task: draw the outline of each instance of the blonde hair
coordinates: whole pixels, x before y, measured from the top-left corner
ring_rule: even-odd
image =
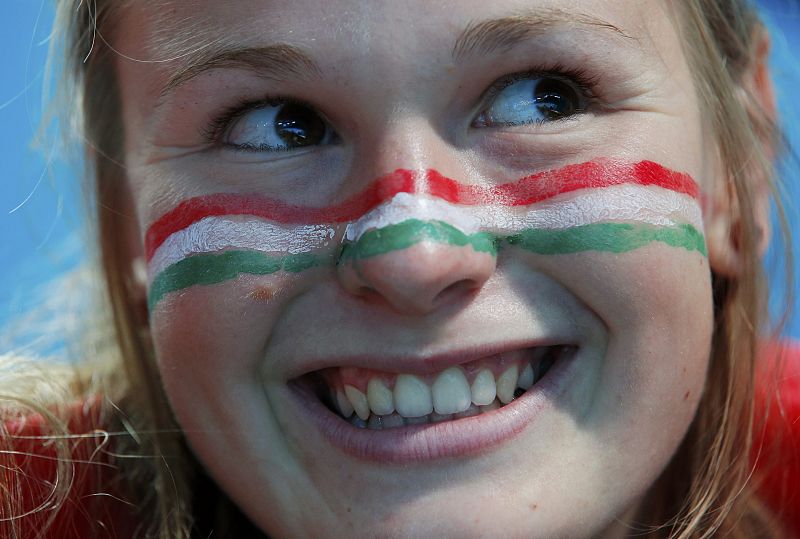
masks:
[[[777,132],[768,117],[750,106],[756,99],[742,99],[743,77],[752,66],[757,38],[763,29],[754,10],[746,0],[683,0],[675,3],[676,24],[683,35],[703,115],[714,134],[724,171],[724,190],[729,193],[739,226],[735,232],[744,265],[736,279],[714,275],[715,326],[707,387],[690,430],[667,470],[652,488],[636,520],[639,534],[655,537],[709,537],[721,532],[732,537],[779,536],[769,514],[752,494],[750,452],[756,420],[753,404],[756,350],[759,334],[766,322],[764,299],[766,290],[758,253],[759,234],[752,204],[757,186],[754,178],[770,182],[774,176],[771,148],[777,143]],[[155,365],[148,329],[146,304],[138,289],[132,257],[121,238],[131,216],[123,162],[120,95],[115,72],[114,28],[126,3],[110,0],[82,2],[77,11],[72,0],[59,0],[56,27],[61,33],[59,44],[67,54],[64,85],[74,121],[67,122],[83,138],[89,171],[87,178],[94,203],[100,266],[106,287],[115,347],[126,376],[115,386],[107,389],[125,415],[109,413],[106,419],[112,427],[124,424],[130,434],[116,439],[117,451],[141,457],[119,461],[120,472],[130,479],[130,498],[141,506],[141,514],[152,516],[152,533],[167,539],[189,537],[199,512],[192,494],[200,484],[213,504],[212,524],[230,535],[245,521],[214,484],[203,479],[202,469],[189,452],[169,410]],[[14,537],[14,520],[0,522],[0,536]],[[0,504],[0,517],[15,514],[12,502]],[[65,500],[67,489],[54,492],[53,505]],[[15,478],[1,479],[0,488],[9,488]],[[69,473],[65,465],[57,473]]]

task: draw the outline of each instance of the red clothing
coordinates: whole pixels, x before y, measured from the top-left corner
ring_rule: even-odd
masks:
[[[766,346],[762,352],[765,371],[761,374],[756,396],[757,410],[756,418],[761,417],[761,412],[768,410],[766,425],[761,429],[756,431],[754,436],[753,459],[763,481],[759,488],[760,496],[779,517],[792,537],[800,537],[800,343]],[[777,378],[777,387],[772,386],[769,381]],[[780,374],[775,378],[776,367]]]
[[[783,521],[792,537],[800,537],[800,344],[765,347],[763,354],[768,366],[774,366],[778,357],[782,362],[778,388],[769,387],[770,373],[763,373],[757,385],[757,404],[762,412],[768,406],[770,413],[766,427],[755,435],[753,460],[765,479],[758,490],[761,496]],[[72,442],[75,476],[73,489],[66,504],[59,510],[52,530],[46,537],[63,539],[96,537],[125,539],[133,537],[138,524],[135,509],[114,495],[114,479],[119,480],[106,452],[108,448],[98,451],[99,438],[90,436]],[[35,437],[42,434],[42,417],[33,416],[5,424],[12,438],[17,469],[14,473],[24,473],[25,511],[32,511],[46,502],[56,470],[56,455],[52,445]],[[88,403],[75,409],[69,428],[74,433],[91,433],[97,423],[96,406]],[[37,532],[52,514],[44,509],[21,518],[24,539],[37,537]],[[0,522],[0,537],[4,528]]]
[[[12,463],[5,475],[22,479],[21,488],[24,494],[23,518],[17,521],[22,527],[21,539],[38,537],[66,539],[111,538],[127,539],[133,537],[138,524],[133,508],[115,493],[115,481],[119,481],[108,455],[110,441],[93,429],[98,423],[97,406],[92,400],[74,408],[68,428],[71,433],[86,435],[81,437],[71,437],[70,442],[73,476],[72,487],[66,502],[58,511],[48,534],[44,536],[37,535],[53,515],[49,501],[55,480],[58,457],[55,447],[47,441],[43,417],[32,415],[5,423],[13,451]],[[0,522],[0,537],[11,537],[7,523]],[[8,459],[2,459],[2,465],[9,465]],[[67,479],[62,477],[58,480],[62,482]]]

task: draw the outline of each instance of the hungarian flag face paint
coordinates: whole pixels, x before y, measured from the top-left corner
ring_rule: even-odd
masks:
[[[303,207],[256,195],[218,194],[188,199],[156,221],[147,232],[145,244],[150,285],[149,302],[151,310],[167,294],[193,286],[221,283],[243,274],[265,275],[280,272],[299,272],[315,267],[350,263],[408,248],[421,242],[440,243],[495,255],[499,249],[520,249],[544,255],[559,255],[591,251],[625,253],[653,243],[706,255],[698,186],[689,176],[647,161],[632,164],[598,160],[531,175],[515,182],[491,186],[464,185],[430,170],[422,174],[401,169],[373,183],[358,195],[330,207]],[[335,241],[341,227],[345,229],[343,240]]]

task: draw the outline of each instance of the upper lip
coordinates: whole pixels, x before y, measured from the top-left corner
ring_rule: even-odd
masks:
[[[512,351],[538,347],[558,345],[579,345],[578,339],[574,337],[553,337],[537,338],[481,344],[464,348],[456,348],[424,354],[394,354],[389,351],[373,354],[368,353],[355,355],[308,358],[298,368],[299,372],[290,374],[289,378],[294,379],[310,373],[328,368],[343,367],[356,367],[394,373],[424,375],[437,373],[452,366],[466,363]]]

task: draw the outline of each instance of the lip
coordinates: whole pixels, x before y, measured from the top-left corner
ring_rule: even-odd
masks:
[[[555,406],[570,385],[569,382],[577,373],[584,348],[571,347],[555,363],[544,378],[518,398],[497,410],[475,416],[445,422],[382,430],[360,429],[351,425],[325,407],[309,386],[294,382],[288,385],[304,420],[316,426],[331,445],[348,455],[360,460],[385,463],[402,464],[416,463],[448,458],[474,456],[497,448],[520,434],[535,423],[538,417]]]
[[[501,343],[480,345],[460,350],[414,357],[405,356],[399,357],[382,354],[368,355],[350,355],[346,357],[328,357],[321,359],[304,361],[300,370],[288,374],[287,379],[291,381],[308,374],[330,368],[345,367],[354,367],[399,374],[412,374],[421,376],[435,374],[455,365],[460,365],[508,352],[530,348],[559,345],[572,346],[581,346],[581,340],[572,335],[564,335],[532,340],[508,341]]]

